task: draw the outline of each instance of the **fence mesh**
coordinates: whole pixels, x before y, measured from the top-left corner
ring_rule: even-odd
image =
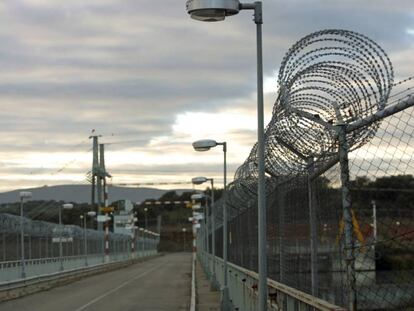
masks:
[[[59,257],[59,243],[62,238],[62,248],[64,257],[85,255],[85,238],[87,245],[87,255],[104,255],[104,232],[88,229],[85,230],[79,226],[71,225],[62,225],[41,221],[33,220],[23,217],[24,246],[25,260],[35,259]],[[21,234],[20,217],[13,215],[4,213],[0,213],[0,262],[19,261],[21,258]],[[139,230],[134,240],[130,235],[109,233],[109,254],[115,254],[131,252],[131,243],[135,243],[135,251],[142,251],[144,246],[148,249],[154,249],[158,243],[158,238],[146,236]]]

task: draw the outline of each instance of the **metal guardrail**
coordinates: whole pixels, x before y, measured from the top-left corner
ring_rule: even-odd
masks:
[[[306,311],[310,310],[325,311],[346,311],[347,309],[333,304],[280,283],[273,280],[268,279],[268,310],[278,311],[282,310],[287,311]],[[228,282],[230,297],[234,310],[241,311],[254,311],[258,310],[258,274],[231,263],[228,263]],[[216,271],[216,280],[223,285],[224,268],[223,259],[215,257]],[[214,260],[211,255],[199,254],[199,259],[205,270],[210,272]]]

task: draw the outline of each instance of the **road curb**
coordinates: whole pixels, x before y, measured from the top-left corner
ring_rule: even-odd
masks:
[[[196,295],[195,276],[195,270],[196,258],[195,253],[193,253],[192,258],[192,271],[191,290],[191,296],[190,307],[190,311],[195,311],[196,307]]]

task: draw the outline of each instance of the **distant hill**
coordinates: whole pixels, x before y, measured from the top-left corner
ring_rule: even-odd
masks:
[[[91,185],[58,185],[56,186],[47,186],[36,188],[15,190],[7,192],[0,193],[0,204],[5,203],[11,203],[19,201],[19,192],[23,190],[33,192],[32,200],[49,200],[64,201],[80,203],[86,203],[91,201]],[[134,202],[144,201],[146,199],[157,199],[165,193],[172,190],[166,190],[151,188],[135,188],[125,187],[111,186],[108,188],[109,196],[109,202],[116,201],[122,199],[128,199]],[[181,193],[185,191],[191,191],[191,189],[174,189],[177,193]]]

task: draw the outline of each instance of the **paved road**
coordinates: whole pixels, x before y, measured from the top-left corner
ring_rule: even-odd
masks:
[[[188,310],[190,298],[191,272],[191,253],[178,253],[163,256],[122,269],[86,278],[73,283],[11,301],[0,303],[0,311],[165,311],[176,311]]]

